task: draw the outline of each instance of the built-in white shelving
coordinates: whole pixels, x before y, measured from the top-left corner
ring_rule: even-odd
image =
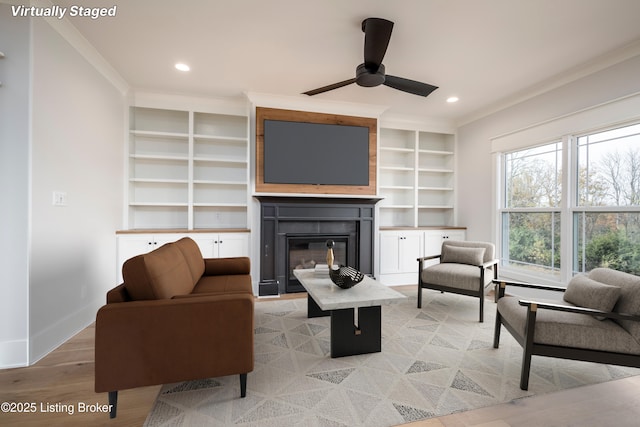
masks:
[[[247,116],[143,107],[135,106],[130,109],[129,171],[128,175],[129,197],[128,229],[171,229],[246,228],[248,223],[249,144]]]
[[[379,222],[381,226],[406,226],[411,227],[453,225],[454,219],[454,166],[455,138],[453,134],[387,127],[381,127],[379,146],[379,194],[385,198],[381,201]]]

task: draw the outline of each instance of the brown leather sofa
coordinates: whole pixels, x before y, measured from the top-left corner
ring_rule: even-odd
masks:
[[[95,392],[109,392],[110,418],[116,417],[118,390],[198,379],[240,374],[240,395],[245,398],[247,374],[254,368],[254,301],[250,273],[250,259],[245,257],[232,258],[204,259],[196,243],[191,238],[184,238],[176,242],[169,243],[149,253],[131,258],[125,262],[122,269],[124,282],[107,293],[107,304],[99,309],[96,320],[95,335]]]

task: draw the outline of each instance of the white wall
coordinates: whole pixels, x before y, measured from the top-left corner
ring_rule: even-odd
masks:
[[[125,107],[123,95],[45,21],[35,19],[33,23],[32,136],[32,225],[30,279],[30,362],[37,360],[95,320],[96,309],[104,303],[106,291],[116,285],[115,268],[115,230],[121,227],[123,195],[124,159],[123,150]],[[67,195],[67,207],[52,206],[52,191],[64,191]]]
[[[18,20],[11,18],[10,5],[0,4],[0,49],[6,57],[0,61],[0,153],[0,257],[0,326],[0,367],[9,367],[24,364],[28,356],[28,256],[29,156],[29,36],[30,26],[28,20]]]
[[[116,285],[115,263],[116,259],[115,231],[122,227],[124,160],[124,142],[126,107],[123,93],[43,19],[12,18],[9,5],[0,5],[0,35],[7,58],[3,60],[1,79],[7,82],[0,89],[1,144],[0,149],[0,186],[3,196],[0,225],[2,232],[0,247],[2,296],[0,306],[0,368],[32,364],[95,320],[96,311],[105,301],[106,291]],[[67,207],[53,207],[53,191],[67,192]]]
[[[624,61],[493,114],[465,125],[458,128],[458,146],[457,151],[458,171],[458,190],[457,194],[458,224],[467,227],[467,239],[494,241],[493,213],[495,209],[493,198],[492,177],[495,168],[492,162],[491,149],[491,138],[569,114],[632,94],[640,92],[640,55]],[[587,130],[591,124],[584,122],[584,128],[575,130]]]

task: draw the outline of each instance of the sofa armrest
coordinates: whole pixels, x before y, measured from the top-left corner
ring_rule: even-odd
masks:
[[[125,287],[124,283],[114,288],[107,292],[107,304],[113,303],[130,301],[131,299]]]
[[[95,392],[114,391],[137,387],[236,374],[253,371],[254,355],[253,341],[254,333],[254,299],[252,295],[235,294],[229,295],[205,296],[198,298],[153,300],[108,304],[100,308],[97,314],[95,330]]]
[[[527,306],[529,310],[545,309],[580,314],[584,314],[620,320],[640,321],[640,316],[614,312],[608,312],[584,307],[574,306],[570,306],[545,302],[540,302],[528,300],[519,300],[519,304],[523,306]]]
[[[204,275],[237,275],[250,274],[250,257],[230,257],[228,258],[208,258],[204,259],[205,263],[205,270]]]

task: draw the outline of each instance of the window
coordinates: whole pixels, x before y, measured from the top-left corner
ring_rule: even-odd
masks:
[[[505,185],[504,206],[502,213],[502,265],[507,266],[534,274],[539,273],[557,276],[560,271],[560,233],[561,229],[560,216],[560,204],[562,196],[561,174],[562,154],[562,146],[561,141],[539,147],[510,153],[504,156]]]
[[[501,231],[501,264],[510,271],[562,281],[573,274],[585,272],[597,267],[608,267],[640,275],[640,123],[627,126],[572,137],[568,136],[557,142],[503,154],[503,194],[500,211]]]
[[[576,207],[573,213],[574,255],[573,272],[585,272],[597,267],[608,267],[640,275],[640,124],[576,137],[577,150]]]

